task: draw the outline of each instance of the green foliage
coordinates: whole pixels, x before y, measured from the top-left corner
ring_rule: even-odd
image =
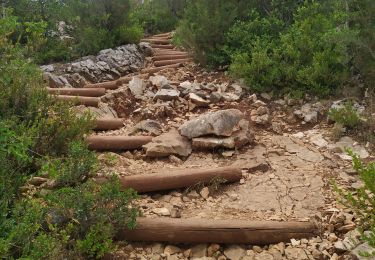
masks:
[[[345,127],[347,127],[351,129],[358,127],[361,123],[361,118],[357,110],[356,110],[351,102],[346,102],[344,106],[341,108],[332,108],[329,112],[329,118],[335,122],[336,122]]]
[[[119,179],[113,178],[101,186],[88,178],[95,174],[97,163],[96,155],[83,144],[84,136],[94,127],[90,115],[77,116],[68,104],[64,104],[49,96],[43,83],[41,74],[35,65],[26,56],[34,45],[35,35],[40,35],[39,24],[29,23],[27,32],[30,37],[26,37],[27,42],[22,44],[12,38],[18,35],[18,29],[21,25],[13,15],[0,19],[0,160],[2,164],[0,171],[0,259],[86,259],[90,257],[100,257],[113,248],[112,237],[119,229],[126,226],[130,228],[134,227],[138,209],[131,204],[136,195],[132,190],[121,191]],[[48,178],[54,189],[46,192],[36,192],[37,200],[32,192],[24,193],[29,179],[38,174]]]
[[[346,206],[352,208],[360,219],[360,227],[362,231],[370,231],[370,234],[363,234],[363,239],[369,243],[369,245],[375,248],[375,164],[374,162],[364,165],[356,154],[349,150],[349,155],[351,155],[353,159],[353,167],[359,174],[361,180],[363,181],[364,185],[363,187],[358,189],[354,192],[352,192],[340,189],[336,186],[336,190],[340,196],[340,202]]]
[[[144,31],[148,34],[154,34],[171,31],[175,28],[183,10],[186,4],[186,0],[146,0],[141,4],[139,3],[135,4],[132,13],[135,19],[137,19],[142,26]]]

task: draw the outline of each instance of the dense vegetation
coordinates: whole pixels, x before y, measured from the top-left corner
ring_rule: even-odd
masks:
[[[369,88],[374,78],[375,19],[372,14],[375,10],[375,2],[368,0],[357,0],[339,1],[335,0],[321,1],[290,1],[270,0],[266,1],[224,0],[213,1],[199,0],[189,1],[185,14],[178,27],[176,41],[193,51],[200,62],[210,67],[225,66],[229,65],[229,70],[234,77],[245,79],[247,84],[251,89],[261,91],[291,91],[303,93],[307,90],[314,94],[325,96],[347,83],[351,76],[360,73]]]
[[[92,120],[89,114],[79,117],[65,104],[59,103],[47,94],[43,86],[41,72],[25,56],[42,37],[39,23],[28,23],[25,30],[28,34],[23,38],[14,39],[21,25],[16,17],[9,15],[0,19],[0,160],[0,258],[5,259],[61,259],[65,258],[76,259],[101,256],[113,248],[112,239],[118,227],[134,226],[137,209],[130,204],[136,195],[131,189],[121,193],[119,182],[115,177],[105,185],[98,185],[88,178],[97,170],[96,155],[87,149],[83,142],[84,134],[88,133],[92,126]],[[38,189],[30,185],[41,179],[43,183]]]

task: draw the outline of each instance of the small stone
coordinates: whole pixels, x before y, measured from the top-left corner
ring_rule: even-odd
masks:
[[[232,157],[235,153],[235,151],[224,151],[223,153],[222,151],[222,156],[226,158]]]
[[[160,88],[165,85],[169,84],[169,83],[168,79],[164,76],[158,75],[154,76],[151,76],[149,79],[149,80],[151,83],[153,85],[159,88]]]
[[[271,253],[264,251],[263,252],[256,256],[255,255],[255,260],[275,260],[274,256]],[[278,251],[278,255],[276,256],[279,256],[280,254],[281,258],[278,259],[282,259],[282,256]]]
[[[145,82],[140,78],[136,76],[132,78],[132,79],[129,83],[129,88],[132,94],[136,97],[141,97],[145,89]]]
[[[256,253],[260,253],[264,250],[260,247],[258,246],[253,246],[252,250],[256,252]]]
[[[330,233],[328,237],[328,240],[331,242],[336,242],[338,239],[336,235],[337,234],[331,233]]]
[[[197,95],[198,94],[193,93],[189,93],[189,98],[196,106],[205,107],[209,105],[209,102],[206,100]]]
[[[164,252],[164,246],[160,243],[156,243],[152,245],[151,248],[152,253],[156,254],[160,254]],[[133,249],[131,250],[129,251],[131,251],[135,250]]]
[[[168,101],[177,100],[180,95],[180,92],[174,89],[161,89],[155,94],[154,99],[156,100],[158,99],[164,101]]]
[[[207,255],[207,244],[199,244],[197,245],[192,248],[191,249],[191,255],[193,259],[195,258],[206,257]]]
[[[244,256],[246,255],[246,250],[241,247],[237,245],[233,245],[224,250],[224,255],[228,258],[232,260],[239,260]]]
[[[172,208],[170,212],[171,219],[172,218],[181,218],[181,214],[180,210],[176,208]]]
[[[173,255],[181,252],[181,249],[175,246],[171,245],[167,245],[164,250],[164,254],[169,255]]]
[[[261,93],[260,96],[264,99],[268,101],[270,101],[272,98],[270,94],[266,93]]]
[[[291,242],[292,246],[298,246],[302,243],[301,242],[300,240],[292,239],[291,238]]]
[[[336,252],[341,253],[346,252],[347,250],[347,249],[344,243],[342,242],[344,241],[338,241],[334,243],[334,247]]]
[[[208,187],[205,187],[200,191],[200,195],[203,197],[201,198],[208,199],[210,191],[209,193],[209,191]]]
[[[35,176],[36,177],[32,177],[29,181],[30,184],[37,186],[39,186],[44,183],[48,181],[48,179],[46,178]]]
[[[300,248],[297,248],[289,247],[285,249],[285,256],[286,256],[288,260],[309,260],[309,257],[304,249]]]
[[[214,255],[218,250],[219,252],[220,246],[221,245],[216,244],[211,244],[207,249],[207,256],[210,257],[214,256]]]
[[[152,212],[160,216],[169,216],[171,215],[170,211],[166,208],[156,208],[152,210]]]
[[[169,158],[169,160],[173,163],[177,164],[181,164],[184,162],[182,160],[174,155],[170,155]]]

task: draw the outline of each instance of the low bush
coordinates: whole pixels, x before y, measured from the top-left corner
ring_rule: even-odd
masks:
[[[28,46],[33,46],[32,42],[22,43],[12,40],[20,25],[15,17],[9,16],[0,19],[0,160],[2,164],[0,171],[0,259],[77,259],[98,258],[114,248],[112,238],[120,228],[134,227],[138,210],[132,203],[137,194],[131,190],[121,191],[119,180],[114,177],[104,185],[97,184],[89,178],[96,173],[97,165],[96,155],[88,150],[83,140],[93,127],[93,120],[89,114],[79,116],[66,104],[61,103],[49,96],[43,83],[41,73],[27,56]],[[30,179],[38,175],[47,178],[48,185],[37,187],[31,185]],[[30,31],[30,35],[37,35],[40,31],[34,32]],[[37,27],[30,25],[30,30]],[[33,41],[33,37],[27,41]]]
[[[358,127],[362,122],[361,118],[356,108],[354,107],[352,102],[346,102],[342,108],[334,108],[330,109],[329,114],[329,119],[330,119],[339,124],[350,129],[352,129]]]
[[[358,173],[360,178],[363,182],[364,186],[358,189],[353,192],[341,189],[336,186],[336,190],[340,196],[339,201],[344,205],[354,210],[356,214],[360,221],[360,229],[363,234],[362,238],[369,243],[370,246],[374,247],[374,251],[373,256],[375,256],[375,162],[370,163],[367,165],[363,164],[357,155],[350,151],[349,152],[353,159],[353,167]],[[365,233],[364,231],[370,231]]]

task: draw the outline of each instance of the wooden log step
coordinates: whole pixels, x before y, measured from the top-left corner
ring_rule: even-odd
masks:
[[[153,137],[149,136],[91,136],[86,139],[88,144],[88,148],[92,150],[96,150],[100,151],[107,150],[111,151],[120,150],[132,150],[142,148],[142,146],[152,141]]]
[[[155,61],[172,60],[185,59],[189,58],[189,55],[187,54],[183,55],[166,55],[154,56],[153,59]]]
[[[99,97],[105,95],[106,91],[106,89],[104,88],[47,88],[48,93],[50,94],[63,95],[74,96],[93,97]]]
[[[63,101],[70,102],[75,105],[81,105],[94,107],[98,107],[100,102],[100,98],[95,97],[91,97],[73,96],[62,95],[58,95],[55,97],[59,100]]]
[[[117,78],[117,82],[118,86],[122,86],[121,85],[129,83],[131,81],[132,77],[126,76],[124,77],[120,77],[118,80]]]
[[[141,217],[137,219],[137,224],[135,230],[128,230],[126,226],[118,234],[116,239],[129,241],[148,242],[194,243],[206,243],[239,244],[264,245],[274,244],[282,242],[289,242],[292,238],[296,239],[309,238],[319,235],[319,229],[314,223],[293,221],[287,222],[265,221],[221,220],[185,219],[163,218],[145,218]]]
[[[142,193],[147,192],[161,191],[168,190],[191,187],[197,184],[208,184],[216,179],[217,181],[224,180],[227,182],[238,182],[242,177],[241,169],[230,167],[220,167],[222,168],[202,169],[188,169],[169,171],[166,170],[160,173],[120,177],[120,181],[123,188],[132,188],[138,192]],[[106,179],[97,179],[98,183],[104,182]]]
[[[103,130],[101,131],[108,130],[114,130],[122,128],[124,125],[124,120],[121,118],[101,118],[96,120],[96,125],[94,129],[95,130]]]
[[[168,33],[163,33],[154,35],[151,37],[167,37],[171,36],[171,32],[166,32]]]
[[[170,65],[178,63],[183,63],[192,61],[192,59],[190,58],[186,59],[183,59],[169,60],[158,61],[154,62],[154,64],[156,67],[167,66],[165,65]]]
[[[170,45],[165,45],[151,44],[152,49],[153,48],[166,49],[174,49],[175,47],[175,46],[168,44]]]
[[[90,84],[86,85],[85,88],[103,88],[113,90],[118,89],[119,85],[119,82],[116,80],[112,80],[114,81],[109,81],[100,83]]]
[[[158,72],[165,69],[176,68],[180,67],[182,65],[179,63],[177,64],[170,65],[159,67],[147,69],[144,69],[140,72],[143,74],[150,74]]]
[[[156,44],[169,44],[172,42],[168,39],[164,39],[160,38],[162,39],[148,38],[150,39],[141,39],[141,42],[146,42]]]

